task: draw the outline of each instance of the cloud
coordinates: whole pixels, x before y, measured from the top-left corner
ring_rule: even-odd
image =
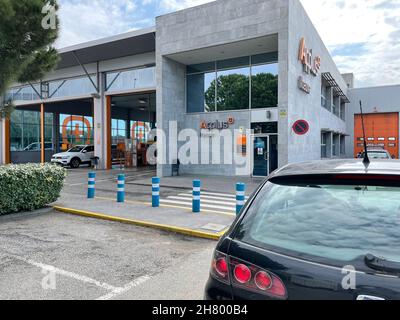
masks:
[[[341,72],[354,72],[357,86],[369,86],[389,84],[395,84],[400,82],[400,45],[399,41],[400,31],[400,10],[393,10],[400,7],[400,0],[370,0],[366,1],[354,0],[341,1],[337,0],[325,0],[317,2],[313,0],[301,0],[321,36],[331,53]]]
[[[363,86],[391,84],[400,82],[400,0],[370,0],[366,1],[354,0],[299,0],[301,1],[331,53],[341,72],[355,72],[358,86]],[[61,35],[56,47],[63,47],[154,25],[156,16],[170,12],[211,2],[211,0],[60,0]]]

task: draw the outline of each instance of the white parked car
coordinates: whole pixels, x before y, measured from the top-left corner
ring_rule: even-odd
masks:
[[[56,154],[52,156],[51,162],[59,164],[65,166],[69,166],[72,168],[78,168],[82,164],[91,164],[93,157],[94,159],[94,146],[84,145],[79,145],[81,146],[76,146],[72,148],[65,152]]]

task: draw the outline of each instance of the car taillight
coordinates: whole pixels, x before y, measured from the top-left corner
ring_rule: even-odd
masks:
[[[257,273],[254,279],[256,286],[261,290],[265,291],[271,289],[272,285],[273,285],[273,281],[270,275],[267,273],[263,271],[261,271]]]
[[[228,273],[228,266],[227,262],[225,258],[219,258],[216,262],[215,267],[215,271],[221,276],[225,277]]]
[[[211,274],[217,279],[226,283],[229,283],[229,273],[228,260],[226,255],[216,251],[213,259],[212,264]]]
[[[282,299],[287,299],[287,291],[284,284],[280,278],[274,274],[268,271],[262,269],[254,265],[250,264],[246,262],[240,261],[234,258],[230,258],[229,265],[233,273],[232,281],[232,285],[275,298]]]
[[[216,279],[227,284],[231,284],[235,287],[239,287],[250,291],[269,296],[273,298],[283,299],[287,299],[287,291],[285,286],[281,279],[273,273],[251,264],[226,255],[218,251],[216,251],[212,262],[211,275]]]
[[[248,283],[251,280],[252,274],[250,270],[247,266],[243,264],[240,264],[236,266],[234,270],[234,277],[239,283],[244,284]]]

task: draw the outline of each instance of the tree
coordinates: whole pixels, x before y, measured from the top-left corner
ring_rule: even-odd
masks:
[[[270,73],[260,73],[252,76],[252,108],[259,108],[278,107],[278,75],[274,75]]]
[[[221,76],[217,78],[217,81],[213,80],[210,85],[205,94],[205,100],[207,111],[214,111],[216,100],[218,111],[245,109],[249,108],[249,94],[250,90],[249,77],[241,74],[233,74],[225,76]],[[276,107],[278,103],[278,76],[270,73],[259,73],[259,74],[252,76],[252,108],[259,108]],[[216,92],[215,87],[217,83],[217,99],[215,99]]]
[[[46,73],[51,71],[56,65],[58,61],[58,53],[52,46],[58,35],[58,28],[59,22],[55,12],[58,8],[57,0],[0,0],[0,98],[0,118],[8,116],[12,110],[12,105],[11,101],[5,101],[5,94],[11,84],[15,82],[25,83],[40,80]]]

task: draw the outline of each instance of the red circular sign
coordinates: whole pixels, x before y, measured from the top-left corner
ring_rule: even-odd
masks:
[[[298,135],[304,135],[308,133],[310,128],[309,124],[307,121],[303,120],[299,120],[295,122],[292,128],[293,128],[293,131]]]

